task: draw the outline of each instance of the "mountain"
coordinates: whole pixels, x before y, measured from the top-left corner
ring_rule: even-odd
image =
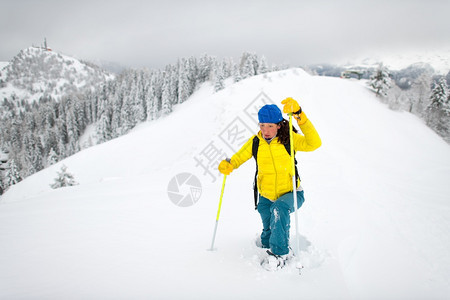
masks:
[[[348,68],[376,68],[381,62],[391,70],[396,71],[401,70],[413,65],[419,66],[430,67],[438,74],[445,75],[450,71],[450,49],[445,49],[443,50],[436,50],[420,51],[397,53],[393,52],[389,54],[380,54],[362,58],[358,58],[342,64],[344,66]]]
[[[40,47],[30,47],[20,51],[8,64],[2,66],[0,73],[0,98],[7,98],[14,97],[20,100],[26,100],[30,101],[37,100],[42,97],[51,97],[58,99],[62,96],[67,94],[80,92],[94,87],[108,80],[113,79],[113,75],[101,69],[93,64],[87,63],[65,55]]]
[[[0,60],[0,70],[1,70],[6,67],[9,63],[10,62],[1,62]]]
[[[248,78],[215,93],[213,85],[207,82],[168,116],[139,125],[126,135],[84,150],[27,178],[9,189],[0,199],[0,299],[46,298],[265,299],[279,298],[332,299],[442,299],[450,295],[450,241],[448,234],[450,227],[450,185],[450,147],[418,118],[408,113],[389,110],[360,82],[328,77],[310,76],[300,69],[292,69]],[[253,208],[252,182],[256,163],[249,161],[227,177],[214,251],[209,251],[223,178],[216,171],[217,160],[232,155],[237,146],[259,130],[254,114],[262,103],[279,102],[288,96],[296,98],[322,137],[322,147],[311,153],[297,153],[306,201],[299,211],[302,275],[290,266],[278,272],[266,272],[259,264],[261,252],[254,243],[261,230],[260,216]],[[49,187],[64,164],[80,185],[53,190]],[[199,201],[186,208],[172,203],[172,194]],[[201,183],[180,184],[187,181],[186,173],[194,176]],[[292,224],[291,237],[295,231]]]

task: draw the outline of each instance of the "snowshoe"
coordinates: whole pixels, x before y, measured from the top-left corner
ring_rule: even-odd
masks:
[[[273,253],[269,250],[265,251],[268,255],[269,256],[265,257],[261,264],[263,268],[269,271],[276,271],[282,269],[286,264],[287,259],[288,261],[289,255],[290,254],[284,255],[277,255]]]

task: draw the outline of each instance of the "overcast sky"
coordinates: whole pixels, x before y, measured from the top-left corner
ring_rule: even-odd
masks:
[[[9,61],[22,49],[32,45],[41,45],[45,36],[50,47],[56,51],[82,59],[109,61],[132,67],[160,67],[176,62],[177,58],[192,56],[199,57],[205,53],[218,57],[239,57],[242,52],[248,51],[267,56],[269,63],[297,65],[316,63],[336,62],[379,53],[450,48],[450,0],[428,0],[424,1],[410,0],[330,0],[261,0],[257,1],[235,0],[210,1],[190,0],[141,1],[135,0],[118,1],[74,0],[0,0],[0,61]]]

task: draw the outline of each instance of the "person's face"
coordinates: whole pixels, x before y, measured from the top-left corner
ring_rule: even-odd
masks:
[[[265,139],[270,139],[276,136],[278,130],[281,126],[274,123],[259,123],[260,128],[262,135]]]

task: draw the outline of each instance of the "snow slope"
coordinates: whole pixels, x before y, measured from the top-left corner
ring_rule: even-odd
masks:
[[[248,78],[213,95],[211,86],[205,85],[186,102],[177,106],[172,114],[157,121],[140,125],[128,135],[84,150],[69,158],[28,178],[10,189],[0,200],[0,299],[40,298],[51,299],[119,298],[134,299],[272,299],[276,297],[292,299],[445,299],[450,293],[450,184],[450,147],[415,117],[406,113],[392,111],[378,101],[371,92],[356,82],[333,78],[309,76],[299,68]],[[210,248],[222,180],[216,173],[206,174],[196,161],[212,142],[229,156],[234,153],[221,142],[222,133],[230,132],[237,117],[256,133],[257,125],[243,113],[264,95],[277,102],[289,96],[297,98],[322,137],[323,146],[313,153],[297,153],[306,200],[299,212],[301,259],[305,267],[301,276],[291,267],[273,273],[263,270],[259,264],[261,252],[254,243],[261,229],[259,214],[253,210],[252,186],[255,162],[249,161],[231,174],[227,180],[214,251],[206,251]],[[198,203],[189,207],[178,207],[170,201],[167,190],[172,177],[183,172],[194,174],[203,185]],[[63,163],[81,185],[55,190],[49,188]]]

